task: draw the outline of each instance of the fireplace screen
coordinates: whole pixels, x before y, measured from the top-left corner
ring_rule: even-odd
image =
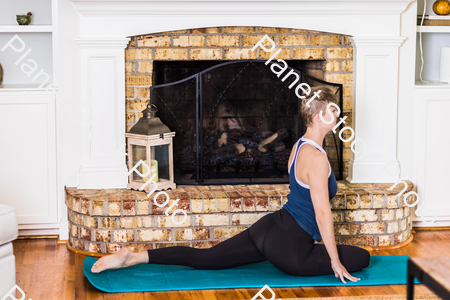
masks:
[[[278,78],[262,60],[241,60],[227,62],[211,67],[178,81],[151,86],[151,103],[158,107],[158,116],[171,130],[176,132],[173,144],[174,169],[175,183],[180,184],[228,184],[251,183],[289,183],[287,166],[292,147],[305,132],[306,127],[299,114],[300,99],[294,94],[295,86],[304,81],[311,86],[320,85],[330,87],[337,92],[340,107],[342,107],[342,85],[328,82],[315,78],[295,69],[293,70],[300,75],[300,79],[292,89],[288,87],[297,79],[292,75],[283,82],[281,80],[289,70]],[[334,139],[334,157],[329,157],[330,161],[335,160],[337,168],[334,172],[337,179],[342,179],[342,142],[337,136],[331,135]]]

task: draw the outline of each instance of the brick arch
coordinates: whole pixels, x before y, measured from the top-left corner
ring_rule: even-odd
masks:
[[[261,49],[251,50],[254,45],[266,34],[275,41],[276,49],[282,49],[275,59],[284,59],[289,65],[289,60],[324,60],[322,70],[312,70],[309,74],[315,77],[331,82],[340,83],[344,85],[343,95],[344,99],[342,110],[348,126],[352,127],[352,95],[353,73],[353,48],[350,44],[349,35],[318,31],[288,28],[264,27],[229,27],[218,27],[196,28],[147,34],[132,37],[125,51],[126,95],[126,122],[127,132],[138,120],[141,116],[140,112],[145,108],[150,98],[149,88],[152,83],[153,60],[219,60],[268,59],[273,53],[267,53]],[[350,143],[344,143],[344,179],[348,174],[348,167],[351,154]],[[324,147],[335,145],[331,134],[325,139]],[[343,137],[349,137],[345,133]]]

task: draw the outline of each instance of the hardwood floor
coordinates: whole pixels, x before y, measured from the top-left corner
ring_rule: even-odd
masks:
[[[73,254],[67,251],[66,247],[56,245],[56,239],[37,239],[33,240],[14,240],[14,251],[16,258],[16,284],[25,291],[26,295],[25,299],[39,300],[56,299],[70,300],[77,299],[106,299],[110,300],[117,299],[149,300],[202,299],[212,300],[227,299],[250,299],[261,289],[257,288],[245,289],[228,289],[158,292],[122,293],[115,294],[102,292],[93,287],[85,277],[82,271],[82,267],[85,256]],[[406,285],[381,285],[383,286],[335,287],[309,287],[287,288],[273,288],[277,299],[281,298],[285,300],[290,298],[348,296],[399,294],[406,294]],[[435,257],[450,256],[450,229],[441,231],[417,231],[414,235],[414,240],[407,246],[396,250],[384,251],[374,251],[370,255],[407,255],[413,257]],[[415,289],[416,293],[433,293],[420,283]]]

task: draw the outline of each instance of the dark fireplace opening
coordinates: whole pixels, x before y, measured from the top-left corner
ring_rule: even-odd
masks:
[[[336,91],[342,108],[342,85],[323,81],[306,73],[308,66],[313,73],[320,69],[321,61],[288,61],[289,68],[278,78],[271,69],[279,70],[272,62],[266,65],[264,60],[239,60],[226,62],[218,61],[154,61],[153,83],[150,94],[152,103],[158,107],[158,116],[171,130],[176,132],[173,143],[174,170],[175,182],[179,184],[228,184],[251,183],[289,183],[288,162],[292,148],[296,142],[306,132],[306,127],[299,114],[300,99],[295,95],[295,87],[303,81],[311,86],[327,86]],[[342,180],[342,142],[334,136],[335,140],[336,157],[338,169],[334,171],[337,178]],[[292,75],[282,82],[283,77],[291,70],[295,71],[300,77]]]

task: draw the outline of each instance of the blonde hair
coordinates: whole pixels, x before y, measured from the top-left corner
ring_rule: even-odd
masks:
[[[334,92],[330,88],[323,86],[317,86],[315,87],[311,87],[311,91],[309,95],[305,98],[301,100],[300,109],[300,116],[304,121],[307,127],[312,126],[313,117],[317,114],[322,110],[325,112],[326,106],[331,102],[337,104],[337,98]],[[306,103],[311,100],[314,96],[314,92],[320,91],[318,90],[322,90],[321,91],[318,96],[313,99],[309,104],[309,108]]]

